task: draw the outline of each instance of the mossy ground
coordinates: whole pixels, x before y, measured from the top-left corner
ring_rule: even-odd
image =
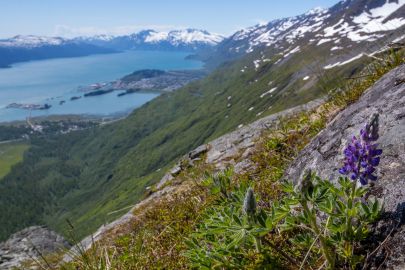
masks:
[[[0,180],[6,175],[10,172],[11,168],[16,164],[22,161],[23,159],[24,152],[29,148],[29,144],[25,142],[17,142],[13,143],[10,143],[0,144]]]

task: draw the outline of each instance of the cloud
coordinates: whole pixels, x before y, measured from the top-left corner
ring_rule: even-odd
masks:
[[[106,28],[95,27],[93,26],[77,27],[73,27],[66,25],[55,25],[53,36],[69,37],[68,38],[80,36],[91,36],[104,34],[117,36],[121,35],[125,35],[140,31],[141,30],[149,29],[153,29],[159,31],[167,31],[175,29],[182,29],[187,28],[183,26],[167,25],[132,25],[118,26]]]

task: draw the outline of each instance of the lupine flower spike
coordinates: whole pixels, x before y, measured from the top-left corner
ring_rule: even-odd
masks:
[[[244,199],[243,210],[247,215],[251,215],[255,214],[257,205],[253,190],[253,189],[249,187],[247,191]]]
[[[344,150],[345,159],[343,167],[339,169],[339,172],[344,175],[348,175],[352,181],[360,180],[361,185],[367,185],[369,180],[375,181],[378,178],[373,174],[375,171],[375,167],[379,165],[380,159],[380,155],[382,154],[382,150],[377,148],[378,144],[374,143],[378,138],[379,114],[373,114],[369,123],[365,125],[365,129],[361,129],[359,138],[353,135],[351,142]]]

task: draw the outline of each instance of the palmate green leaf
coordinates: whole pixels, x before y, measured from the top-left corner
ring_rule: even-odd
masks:
[[[360,206],[364,213],[366,217],[369,217],[371,214],[371,212],[368,205],[364,203],[360,203]]]
[[[331,196],[327,196],[329,197],[324,200],[324,201],[318,204],[319,209],[324,212],[328,214],[329,215],[333,215],[334,208],[335,198]]]
[[[262,237],[266,235],[272,231],[266,228],[256,228],[258,227],[254,228],[249,232],[253,235],[258,237]]]
[[[293,230],[296,227],[293,224],[284,222],[285,223],[283,223],[278,226],[280,230],[280,232],[284,232]]]
[[[369,231],[367,227],[362,225],[360,225],[355,228],[354,233],[355,240],[358,241],[364,240],[367,236]]]
[[[338,181],[341,187],[344,188],[351,188],[352,182],[346,177],[339,177]]]
[[[261,227],[266,228],[266,222],[269,217],[268,216],[265,212],[266,211],[260,210],[261,211],[257,214],[256,219],[258,223]]]
[[[296,217],[292,216],[286,216],[284,221],[285,222],[280,225],[280,229],[283,231],[288,231],[294,229],[296,226]]]
[[[355,193],[355,197],[359,197],[358,198],[362,197],[367,193],[368,189],[369,188],[363,187],[358,187],[357,189],[356,187]]]
[[[346,207],[346,206],[342,201],[338,199],[335,204],[337,212],[337,215],[341,215],[345,213]]]
[[[356,208],[350,208],[352,209],[347,209],[347,215],[350,217],[356,217],[358,213],[358,209]]]
[[[246,230],[242,229],[237,232],[235,233],[237,234],[232,235],[232,240],[228,245],[227,243],[226,249],[229,249],[238,245],[245,239],[246,235]]]
[[[275,223],[279,222],[280,221],[286,217],[289,213],[289,211],[285,209],[278,209],[273,212],[272,218],[272,222]]]
[[[185,239],[184,241],[187,246],[191,249],[196,249],[200,248],[196,239],[194,238],[190,238],[192,239]]]
[[[345,225],[343,224],[330,223],[328,227],[329,231],[335,234],[341,233],[345,231]]]
[[[242,225],[242,221],[240,219],[237,215],[233,214],[232,216],[234,220],[238,225]]]
[[[328,193],[329,189],[317,186],[315,189],[315,191],[313,193],[311,200],[312,201],[317,204],[322,202],[323,201],[328,197]]]
[[[290,182],[284,181],[285,182],[281,183],[281,187],[282,191],[286,192],[287,193],[294,193],[294,184]]]
[[[274,229],[274,224],[275,226],[274,220],[270,217],[268,217],[265,222],[265,229],[266,227],[269,231],[270,230]]]
[[[219,186],[212,186],[210,190],[211,194],[215,195],[219,193],[220,193],[221,189]]]
[[[299,205],[299,200],[297,198],[291,197],[285,197],[283,201],[285,205],[285,207],[289,207]],[[289,209],[288,210],[289,212]]]
[[[210,187],[213,183],[213,180],[211,176],[209,174],[206,178],[201,181],[201,184],[206,187]]]
[[[309,248],[307,247],[311,246],[315,239],[312,234],[306,233],[302,233],[297,235],[293,238],[291,240],[292,243],[304,248]]]
[[[378,199],[375,199],[373,203],[372,204],[372,218],[375,219],[379,216],[382,211],[383,205],[384,204],[380,203]]]

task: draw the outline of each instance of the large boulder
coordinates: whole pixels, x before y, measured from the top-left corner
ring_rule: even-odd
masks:
[[[42,226],[32,226],[13,234],[7,241],[0,243],[0,269],[12,269],[16,267],[20,267],[22,262],[29,260],[37,259],[41,256],[43,256],[57,252],[63,251],[70,247],[69,243],[60,235]]]
[[[388,73],[363,94],[359,101],[351,105],[336,116],[303,150],[287,170],[285,177],[298,185],[306,169],[311,169],[323,178],[336,182],[339,176],[338,169],[343,165],[343,150],[353,135],[358,135],[360,131],[373,113],[379,113],[380,125],[378,142],[383,151],[377,173],[378,178],[371,190],[372,194],[385,200],[385,213],[384,218],[375,229],[374,238],[378,243],[374,243],[377,248],[378,244],[383,244],[373,256],[381,256],[380,263],[384,260],[383,269],[405,269],[405,189],[405,64]],[[375,259],[373,263],[377,264],[379,260]],[[371,265],[366,269],[373,269]]]

